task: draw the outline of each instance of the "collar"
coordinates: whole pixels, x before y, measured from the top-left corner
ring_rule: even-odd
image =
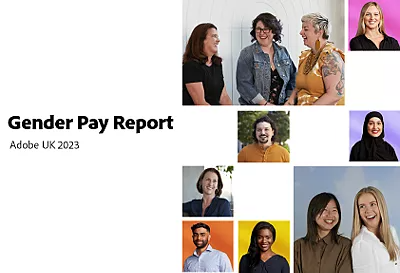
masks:
[[[378,242],[380,242],[379,238],[373,233],[374,232],[369,231],[367,227],[363,225],[360,232],[361,233],[365,234],[369,236],[374,240]]]
[[[330,231],[328,235],[327,235],[323,238],[318,241],[319,242],[323,241],[325,244],[329,245],[334,243],[333,237]]]
[[[209,243],[206,249],[203,253],[206,252],[212,252],[214,250],[211,246]],[[195,249],[193,255],[197,257],[199,257],[199,255],[198,255],[196,250]]]

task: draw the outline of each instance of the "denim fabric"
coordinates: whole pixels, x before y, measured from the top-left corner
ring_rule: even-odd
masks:
[[[239,103],[243,105],[254,104],[258,104],[263,99],[268,100],[270,92],[271,75],[270,60],[268,54],[263,52],[258,42],[256,42],[241,51],[237,64],[236,78],[237,82],[237,88],[240,95]],[[284,104],[285,102],[290,96],[295,86],[296,72],[296,68],[286,48],[273,42],[274,52],[274,63],[279,75],[282,79],[284,83],[279,98],[279,105]]]

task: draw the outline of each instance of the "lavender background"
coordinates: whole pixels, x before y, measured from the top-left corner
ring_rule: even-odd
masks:
[[[388,35],[395,38],[395,39],[400,40],[400,17],[398,11],[400,8],[400,0],[382,0],[380,1],[376,1],[382,9],[384,17],[385,30]],[[371,1],[361,0],[349,0],[349,6],[348,10],[349,14],[348,24],[349,28],[348,37],[348,44],[355,35],[357,30],[358,22],[359,17],[362,6],[366,3]],[[349,51],[350,49],[349,45],[348,47]]]
[[[400,157],[400,111],[384,111],[374,110],[379,112],[383,115],[384,121],[385,140],[390,143],[395,150],[398,157]],[[350,123],[349,121],[350,129],[350,138],[349,155],[353,145],[361,139],[362,135],[364,119],[367,114],[373,110],[368,111],[350,111]]]

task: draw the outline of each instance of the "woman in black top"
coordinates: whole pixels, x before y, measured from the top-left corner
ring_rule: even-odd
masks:
[[[217,29],[213,24],[206,23],[196,26],[191,35],[187,44],[185,52],[183,56],[183,105],[217,105],[222,104],[231,106],[232,102],[227,93],[223,78],[222,67],[222,59],[217,55],[219,40]]]
[[[398,161],[395,151],[391,145],[383,139],[385,135],[384,132],[384,123],[383,116],[379,112],[373,111],[366,115],[363,127],[363,132],[362,139],[352,146],[350,157],[350,161]]]
[[[275,229],[273,225],[267,222],[262,221],[262,222],[257,223],[252,232],[250,244],[248,249],[248,253],[242,256],[240,261],[239,268],[239,273],[290,273],[289,265],[287,261],[284,257],[277,254],[273,252],[271,248],[276,238],[276,233]]]
[[[360,13],[357,32],[356,36],[350,41],[350,50],[400,50],[398,41],[394,38],[388,36],[385,32],[383,15],[381,7],[375,2],[367,2],[363,7]]]

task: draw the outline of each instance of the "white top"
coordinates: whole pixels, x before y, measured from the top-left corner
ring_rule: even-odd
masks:
[[[400,261],[398,256],[397,261],[390,261],[390,257],[388,252],[384,244],[377,238],[375,234],[371,232],[363,225],[360,232],[356,237],[353,242],[352,249],[351,248],[352,255],[353,269],[354,273],[400,273]],[[399,246],[399,240],[395,229],[392,226],[390,227],[394,241]]]

